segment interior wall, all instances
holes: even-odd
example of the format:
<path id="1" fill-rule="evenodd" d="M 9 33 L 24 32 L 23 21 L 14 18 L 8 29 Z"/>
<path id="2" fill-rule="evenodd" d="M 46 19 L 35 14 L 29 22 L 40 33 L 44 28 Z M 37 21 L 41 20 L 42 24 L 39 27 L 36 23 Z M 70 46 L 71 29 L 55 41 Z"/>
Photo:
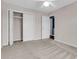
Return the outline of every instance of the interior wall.
<path id="1" fill-rule="evenodd" d="M 59 41 L 72 46 L 76 47 L 77 45 L 77 4 L 76 6 L 77 3 L 76 2 L 72 4 L 64 7 L 55 11 L 50 14 L 50 16 L 55 16 L 55 40 Z"/>
<path id="2" fill-rule="evenodd" d="M 8 20 L 8 15 L 7 17 L 8 14 L 6 6 L 4 5 L 2 1 L 1 2 L 1 46 L 3 46 L 8 44 L 8 34 L 7 36 L 8 32 L 8 23 L 7 25 L 8 21 L 7 18 Z"/>
<path id="3" fill-rule="evenodd" d="M 13 41 L 16 41 L 21 40 L 21 20 L 23 19 L 17 18 L 13 18 Z"/>
<path id="4" fill-rule="evenodd" d="M 34 20 L 35 24 L 34 22 L 35 27 L 35 31 L 34 29 L 35 35 L 35 39 L 38 40 L 36 39 L 41 39 L 42 37 L 41 33 L 42 35 L 42 26 L 41 28 L 42 24 L 42 18 L 41 20 L 42 16 L 40 15 L 35 15 L 35 22 Z"/>
<path id="5" fill-rule="evenodd" d="M 1 18 L 1 26 L 2 26 L 2 28 L 1 27 L 2 31 L 1 31 L 2 36 L 1 36 L 1 44 L 3 47 L 4 45 L 8 45 L 8 10 L 16 10 L 16 11 L 22 11 L 23 13 L 27 13 L 27 14 L 33 14 L 33 15 L 37 15 L 38 16 L 37 19 L 35 20 L 38 23 L 38 22 L 41 23 L 41 21 L 40 20 L 41 18 L 40 18 L 42 15 L 48 15 L 40 12 L 34 11 L 33 10 L 28 10 L 28 9 L 14 5 L 12 5 L 12 4 L 6 3 L 2 1 L 1 5 L 2 4 L 1 7 L 2 7 L 2 9 L 1 12 L 3 12 L 1 13 L 1 17 L 3 17 Z M 39 30 L 37 30 L 38 32 L 37 32 L 38 34 L 37 34 L 37 38 L 40 39 L 39 37 L 41 36 L 40 34 L 39 31 L 41 31 L 41 28 L 40 28 L 41 26 L 40 24 L 35 24 L 35 25 L 38 25 L 36 27 L 39 26 Z M 39 15 L 39 16 L 38 15 Z M 38 19 L 38 20 L 37 19 Z M 40 21 L 40 22 L 39 21 Z"/>

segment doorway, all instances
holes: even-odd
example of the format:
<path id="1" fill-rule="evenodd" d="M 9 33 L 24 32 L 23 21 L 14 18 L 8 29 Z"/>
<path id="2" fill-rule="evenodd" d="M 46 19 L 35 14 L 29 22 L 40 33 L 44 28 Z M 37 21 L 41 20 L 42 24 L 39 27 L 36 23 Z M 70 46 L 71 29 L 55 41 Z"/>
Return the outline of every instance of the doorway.
<path id="1" fill-rule="evenodd" d="M 15 12 L 13 12 L 13 43 L 18 42 L 22 42 L 23 40 L 23 13 Z"/>
<path id="2" fill-rule="evenodd" d="M 50 19 L 50 39 L 51 37 L 54 41 L 55 37 L 55 31 L 54 33 L 55 27 L 55 16 L 51 16 Z"/>

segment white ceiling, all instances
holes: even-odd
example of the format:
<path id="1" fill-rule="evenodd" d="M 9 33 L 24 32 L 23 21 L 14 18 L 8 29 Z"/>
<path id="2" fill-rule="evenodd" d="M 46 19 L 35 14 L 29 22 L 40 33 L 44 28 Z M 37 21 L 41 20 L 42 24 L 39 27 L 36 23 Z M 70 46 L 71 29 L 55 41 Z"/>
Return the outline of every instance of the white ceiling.
<path id="1" fill-rule="evenodd" d="M 49 13 L 60 8 L 73 3 L 77 0 L 56 0 L 53 2 L 52 3 L 56 6 L 52 7 L 44 7 L 42 8 L 41 6 L 43 2 L 39 1 L 29 0 L 4 0 L 5 2 L 13 4 L 19 6 L 30 9 L 42 12 L 47 13 Z"/>

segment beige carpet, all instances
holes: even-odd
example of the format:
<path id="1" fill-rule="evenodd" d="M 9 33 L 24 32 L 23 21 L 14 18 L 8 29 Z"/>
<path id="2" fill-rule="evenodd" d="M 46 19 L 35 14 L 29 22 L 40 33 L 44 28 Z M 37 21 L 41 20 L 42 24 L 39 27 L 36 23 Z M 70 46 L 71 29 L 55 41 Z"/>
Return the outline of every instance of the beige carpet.
<path id="1" fill-rule="evenodd" d="M 16 43 L 12 46 L 7 46 L 2 48 L 1 53 L 2 54 L 1 57 L 2 55 L 1 59 L 76 59 L 77 54 L 76 56 L 77 51 L 76 53 L 76 48 L 69 46 L 63 44 L 50 39 L 45 39 L 43 40 L 38 40 L 23 42 L 21 42 L 17 43 L 19 42 Z"/>

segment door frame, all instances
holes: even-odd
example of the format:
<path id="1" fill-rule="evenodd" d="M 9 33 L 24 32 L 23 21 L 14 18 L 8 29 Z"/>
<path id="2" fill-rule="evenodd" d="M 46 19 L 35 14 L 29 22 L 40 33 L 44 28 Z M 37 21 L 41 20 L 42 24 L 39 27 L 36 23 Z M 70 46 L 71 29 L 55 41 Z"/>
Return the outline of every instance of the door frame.
<path id="1" fill-rule="evenodd" d="M 14 10 L 12 9 L 8 9 L 8 45 L 13 45 L 13 12 L 25 13 L 22 11 Z"/>

